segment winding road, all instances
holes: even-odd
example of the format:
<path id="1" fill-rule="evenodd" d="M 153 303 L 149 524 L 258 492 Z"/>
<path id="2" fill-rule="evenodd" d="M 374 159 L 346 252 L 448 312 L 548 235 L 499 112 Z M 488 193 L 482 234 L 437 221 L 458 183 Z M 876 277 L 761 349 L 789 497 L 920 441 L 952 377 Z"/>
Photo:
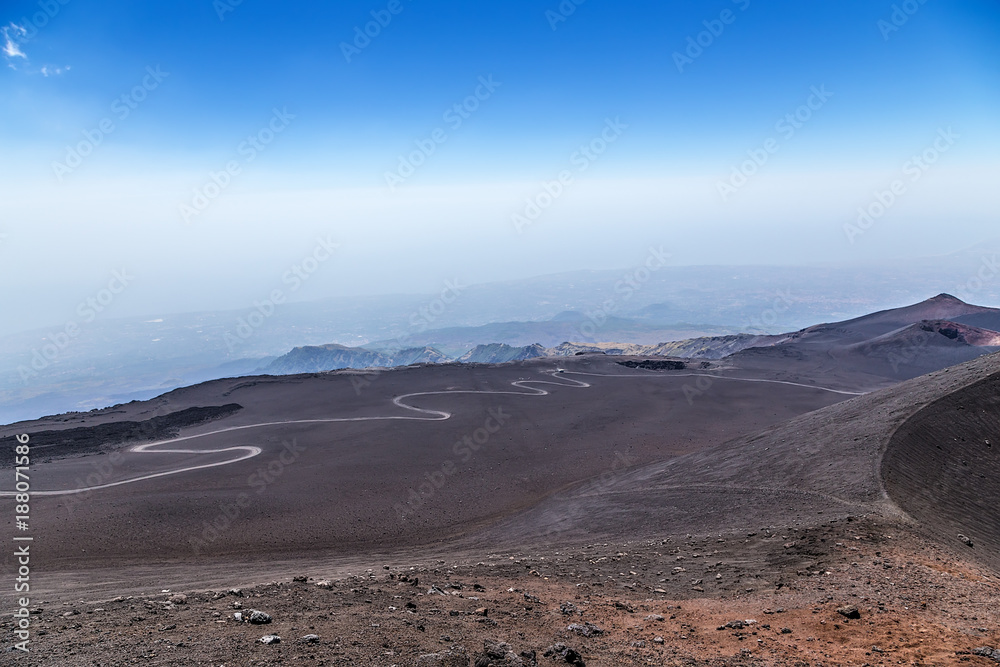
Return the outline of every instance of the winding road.
<path id="1" fill-rule="evenodd" d="M 203 449 L 167 448 L 163 446 L 229 432 L 281 425 L 400 420 L 423 421 L 443 421 L 451 418 L 452 413 L 417 407 L 405 401 L 423 396 L 469 394 L 511 395 L 518 396 L 545 396 L 550 394 L 544 389 L 528 385 L 551 385 L 563 387 L 587 388 L 593 386 L 587 382 L 566 377 L 570 375 L 617 378 L 686 377 L 707 377 L 713 380 L 782 384 L 846 395 L 860 395 L 864 392 L 852 392 L 788 381 L 729 377 L 697 373 L 675 374 L 660 374 L 656 372 L 625 374 L 604 374 L 557 370 L 546 372 L 553 379 L 547 380 L 524 379 L 511 382 L 511 386 L 525 391 L 457 390 L 444 390 L 408 393 L 394 398 L 393 404 L 416 415 L 402 415 L 291 420 L 268 422 L 232 427 L 133 446 L 127 450 L 132 453 L 214 455 L 229 452 L 239 452 L 238 456 L 221 461 L 185 467 L 82 488 L 30 492 L 35 496 L 62 496 L 89 492 L 187 472 L 232 464 L 258 456 L 263 452 L 262 448 L 252 445 L 240 445 L 218 449 Z M 13 497 L 17 492 L 0 492 L 0 497 Z"/>

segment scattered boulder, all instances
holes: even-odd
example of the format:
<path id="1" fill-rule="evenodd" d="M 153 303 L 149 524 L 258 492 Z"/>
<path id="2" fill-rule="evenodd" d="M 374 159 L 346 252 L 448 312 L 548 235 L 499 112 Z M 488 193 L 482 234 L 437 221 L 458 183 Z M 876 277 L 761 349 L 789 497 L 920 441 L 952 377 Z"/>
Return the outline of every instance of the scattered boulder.
<path id="1" fill-rule="evenodd" d="M 246 621 L 252 624 L 270 624 L 273 618 L 268 614 L 264 612 L 252 609 L 244 615 Z"/>
<path id="2" fill-rule="evenodd" d="M 584 624 L 579 624 L 575 623 L 568 626 L 567 630 L 588 638 L 601 635 L 604 631 L 597 626 L 589 622 L 585 622 Z"/>
<path id="3" fill-rule="evenodd" d="M 579 652 L 561 643 L 557 643 L 547 648 L 543 653 L 544 656 L 557 659 L 561 658 L 566 663 L 578 667 L 585 667 L 585 663 L 582 658 Z"/>
<path id="4" fill-rule="evenodd" d="M 573 604 L 569 602 L 563 602 L 560 606 L 561 613 L 565 615 L 572 615 L 578 612 L 578 608 Z"/>
<path id="5" fill-rule="evenodd" d="M 523 653 L 519 656 L 513 652 L 512 647 L 507 643 L 486 639 L 484 643 L 483 653 L 478 656 L 475 662 L 475 667 L 532 667 L 536 665 L 534 653 Z M 529 661 L 525 662 L 523 656 L 529 655 Z"/>
<path id="6" fill-rule="evenodd" d="M 182 605 L 187 603 L 187 596 L 183 594 L 171 594 L 167 599 L 167 601 L 173 604 L 178 605 Z"/>
<path id="7" fill-rule="evenodd" d="M 1000 650 L 990 647 L 977 647 L 971 652 L 975 655 L 985 657 L 994 661 L 1000 664 Z"/>
<path id="8" fill-rule="evenodd" d="M 260 642 L 267 645 L 280 643 L 281 641 L 280 636 L 274 635 L 266 635 L 257 640 Z"/>
<path id="9" fill-rule="evenodd" d="M 974 545 L 973 541 L 968 537 L 963 534 L 958 534 L 958 539 L 964 543 L 967 547 L 973 547 Z"/>
<path id="10" fill-rule="evenodd" d="M 851 619 L 860 619 L 861 617 L 858 607 L 854 605 L 846 605 L 841 607 L 837 608 L 837 613 L 846 618 Z"/>
<path id="11" fill-rule="evenodd" d="M 299 643 L 312 644 L 316 644 L 319 642 L 320 638 L 317 634 L 307 634 L 299 639 Z"/>
<path id="12" fill-rule="evenodd" d="M 309 577 L 302 575 L 295 575 L 292 580 L 293 582 L 302 583 L 307 581 Z"/>
<path id="13" fill-rule="evenodd" d="M 561 643 L 557 643 L 550 646 L 543 652 L 543 656 L 548 657 L 553 657 L 559 655 L 567 649 L 566 645 Z"/>
<path id="14" fill-rule="evenodd" d="M 333 584 L 328 580 L 321 580 L 315 583 L 316 586 L 327 590 L 332 590 Z"/>
<path id="15" fill-rule="evenodd" d="M 415 666 L 419 667 L 469 667 L 470 660 L 466 651 L 462 646 L 454 646 L 447 650 L 437 653 L 420 655 Z"/>

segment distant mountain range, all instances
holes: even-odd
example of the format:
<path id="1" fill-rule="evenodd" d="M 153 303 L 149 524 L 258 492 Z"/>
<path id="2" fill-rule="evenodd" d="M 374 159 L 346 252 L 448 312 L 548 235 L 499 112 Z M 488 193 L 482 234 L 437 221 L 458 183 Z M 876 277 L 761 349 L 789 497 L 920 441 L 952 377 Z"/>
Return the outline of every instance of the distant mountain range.
<path id="1" fill-rule="evenodd" d="M 992 241 L 949 255 L 919 259 L 816 266 L 665 266 L 635 288 L 620 290 L 626 270 L 588 270 L 456 288 L 445 302 L 440 294 L 409 294 L 340 297 L 278 305 L 264 317 L 251 305 L 234 310 L 121 317 L 113 310 L 87 323 L 67 311 L 65 321 L 25 331 L 19 317 L 0 320 L 0 423 L 71 410 L 86 410 L 144 398 L 207 380 L 256 373 L 295 347 L 335 344 L 381 353 L 389 359 L 369 359 L 367 363 L 405 364 L 399 350 L 432 348 L 450 359 L 458 359 L 480 345 L 499 343 L 514 347 L 560 348 L 565 341 L 590 346 L 618 349 L 631 345 L 649 346 L 672 342 L 658 354 L 714 358 L 768 342 L 767 336 L 913 302 L 943 290 L 980 303 L 1000 304 L 1000 278 L 997 271 L 1000 241 Z M 960 323 L 988 330 L 1000 330 L 1000 315 L 981 312 Z"/>
<path id="2" fill-rule="evenodd" d="M 311 373 L 349 368 L 389 367 L 413 364 L 454 362 L 496 364 L 547 356 L 594 354 L 720 360 L 734 355 L 750 367 L 768 358 L 798 358 L 802 365 L 830 364 L 884 378 L 903 379 L 957 363 L 1000 349 L 1000 333 L 967 323 L 1000 323 L 1000 310 L 968 304 L 948 294 L 943 294 L 911 306 L 883 311 L 846 321 L 817 325 L 791 333 L 776 335 L 740 334 L 698 338 L 652 345 L 609 343 L 596 344 L 565 342 L 553 347 L 537 344 L 514 346 L 503 343 L 479 344 L 460 356 L 450 357 L 432 347 L 410 348 L 392 352 L 332 345 L 298 347 L 260 369 L 269 374 Z"/>

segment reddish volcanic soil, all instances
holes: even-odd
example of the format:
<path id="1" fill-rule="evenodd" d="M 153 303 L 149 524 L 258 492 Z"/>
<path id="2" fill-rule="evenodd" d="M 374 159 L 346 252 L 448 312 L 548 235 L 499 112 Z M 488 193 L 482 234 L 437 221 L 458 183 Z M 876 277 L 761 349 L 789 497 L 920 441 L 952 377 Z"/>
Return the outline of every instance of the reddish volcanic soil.
<path id="1" fill-rule="evenodd" d="M 586 665 L 985 665 L 996 664 L 971 652 L 980 647 L 1000 645 L 1000 580 L 992 573 L 958 560 L 906 531 L 876 519 L 857 518 L 810 528 L 703 539 L 670 538 L 629 543 L 584 545 L 570 551 L 503 551 L 455 561 L 379 560 L 368 568 L 328 579 L 318 572 L 306 581 L 283 580 L 250 588 L 194 592 L 170 602 L 172 593 L 40 604 L 33 619 L 38 635 L 32 654 L 17 661 L 25 665 L 277 665 L 414 665 L 422 655 L 463 650 L 474 663 L 487 643 L 506 642 L 520 662 L 488 662 L 497 665 L 567 665 L 562 655 L 544 656 L 546 649 L 560 643 L 577 652 Z M 269 624 L 251 626 L 233 617 L 257 609 L 273 617 Z M 569 629 L 571 623 L 600 630 L 589 638 Z M 837 610 L 854 605 L 860 618 L 850 619 Z M 265 635 L 278 635 L 282 642 L 266 646 L 258 641 Z M 427 661 L 418 664 L 471 664 Z"/>

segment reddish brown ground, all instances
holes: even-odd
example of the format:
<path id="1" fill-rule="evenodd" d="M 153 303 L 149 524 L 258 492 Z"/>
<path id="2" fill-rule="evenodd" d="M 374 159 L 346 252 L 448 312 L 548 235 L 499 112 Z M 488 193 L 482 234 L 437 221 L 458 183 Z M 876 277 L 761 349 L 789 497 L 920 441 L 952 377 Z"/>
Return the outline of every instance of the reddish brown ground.
<path id="1" fill-rule="evenodd" d="M 700 540 L 681 539 L 631 544 L 590 545 L 562 553 L 484 555 L 482 561 L 411 566 L 398 562 L 372 564 L 372 570 L 332 580 L 332 589 L 286 580 L 240 592 L 189 592 L 185 604 L 168 604 L 166 593 L 103 601 L 43 603 L 32 624 L 37 636 L 31 655 L 15 658 L 22 665 L 414 665 L 419 655 L 462 645 L 474 662 L 486 639 L 508 642 L 516 652 L 536 651 L 539 666 L 565 664 L 542 655 L 545 648 L 559 641 L 581 652 L 588 665 L 990 665 L 990 660 L 969 654 L 976 646 L 1000 646 L 1000 579 L 881 521 L 857 519 L 804 530 Z M 253 626 L 234 621 L 233 612 L 254 608 L 274 615 L 272 624 Z M 588 639 L 566 631 L 569 623 L 593 622 L 605 633 Z M 845 604 L 858 605 L 861 620 L 847 620 L 835 610 Z M 733 620 L 755 620 L 744 629 L 717 629 Z M 279 634 L 281 644 L 266 646 L 256 641 L 265 634 Z M 309 632 L 321 637 L 314 646 L 297 641 Z M 757 569 L 771 569 L 770 582 L 758 578 Z M 564 614 L 560 606 L 568 601 L 580 611 Z M 449 595 L 429 593 L 432 584 Z"/>

